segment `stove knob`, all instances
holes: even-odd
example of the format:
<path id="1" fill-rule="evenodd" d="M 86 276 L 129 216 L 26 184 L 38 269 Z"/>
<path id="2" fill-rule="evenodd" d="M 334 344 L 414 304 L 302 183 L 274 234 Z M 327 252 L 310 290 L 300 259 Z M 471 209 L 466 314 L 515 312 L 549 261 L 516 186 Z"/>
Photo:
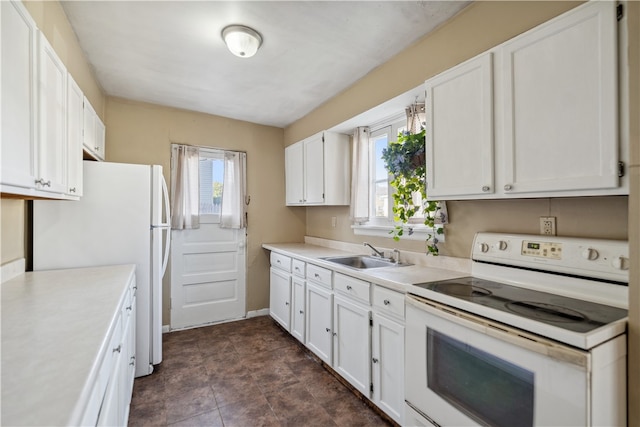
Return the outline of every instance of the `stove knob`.
<path id="1" fill-rule="evenodd" d="M 498 241 L 495 246 L 498 250 L 503 251 L 507 249 L 507 243 L 504 241 Z"/>
<path id="2" fill-rule="evenodd" d="M 489 248 L 489 245 L 485 243 L 479 243 L 478 246 L 478 250 L 483 253 L 484 253 L 488 252 Z"/>
<path id="3" fill-rule="evenodd" d="M 592 248 L 586 248 L 582 253 L 582 257 L 588 260 L 595 260 L 597 259 L 599 255 L 598 251 Z"/>
<path id="4" fill-rule="evenodd" d="M 629 262 L 628 258 L 620 256 L 618 256 L 612 259 L 612 266 L 615 268 L 619 270 L 628 270 L 629 268 Z"/>

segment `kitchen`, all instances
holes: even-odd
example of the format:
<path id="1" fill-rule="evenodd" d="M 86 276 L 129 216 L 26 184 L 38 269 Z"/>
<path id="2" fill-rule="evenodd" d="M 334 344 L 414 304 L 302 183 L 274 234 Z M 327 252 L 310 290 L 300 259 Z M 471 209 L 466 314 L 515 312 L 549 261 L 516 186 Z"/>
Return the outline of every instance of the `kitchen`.
<path id="1" fill-rule="evenodd" d="M 68 55 L 63 59 L 107 125 L 107 156 L 108 161 L 163 165 L 166 174 L 169 169 L 170 142 L 178 141 L 204 146 L 211 145 L 209 134 L 215 134 L 220 141 L 235 141 L 226 147 L 248 151 L 250 158 L 259 159 L 248 171 L 249 192 L 253 200 L 248 210 L 252 222 L 248 249 L 247 278 L 247 311 L 265 309 L 269 301 L 268 254 L 261 248 L 264 242 L 301 242 L 305 235 L 360 244 L 362 239 L 351 232 L 348 207 L 287 208 L 284 203 L 284 165 L 283 148 L 325 128 L 329 128 L 423 83 L 425 79 L 451 67 L 571 8 L 576 4 L 551 2 L 529 3 L 479 2 L 407 50 L 406 54 L 396 57 L 314 111 L 283 129 L 105 96 L 95 81 L 73 35 L 60 6 L 56 3 L 28 2 L 26 6 L 40 27 L 57 43 L 55 49 Z M 452 222 L 447 227 L 446 241 L 442 246 L 442 255 L 468 259 L 474 233 L 479 230 L 538 234 L 538 218 L 544 215 L 557 217 L 559 234 L 600 238 L 628 239 L 631 246 L 629 349 L 630 361 L 639 350 L 638 259 L 640 204 L 638 188 L 638 80 L 630 81 L 630 131 L 631 157 L 628 170 L 632 177 L 630 196 L 468 201 L 451 202 L 447 205 Z M 28 255 L 27 234 L 24 230 L 25 202 L 2 198 L 2 264 Z M 637 424 L 639 408 L 632 403 L 640 401 L 640 374 L 636 365 L 629 367 L 629 425 Z M 638 68 L 638 4 L 631 2 L 628 7 L 631 67 Z M 396 246 L 403 251 L 423 251 L 422 242 L 393 242 L 385 238 L 371 238 L 371 244 L 385 247 Z M 336 228 L 327 220 L 336 216 Z M 453 47 L 447 40 L 462 40 Z M 164 300 L 164 316 L 168 311 L 168 301 Z M 402 69 L 402 78 L 398 78 L 396 69 Z M 165 275 L 165 293 L 169 289 Z"/>

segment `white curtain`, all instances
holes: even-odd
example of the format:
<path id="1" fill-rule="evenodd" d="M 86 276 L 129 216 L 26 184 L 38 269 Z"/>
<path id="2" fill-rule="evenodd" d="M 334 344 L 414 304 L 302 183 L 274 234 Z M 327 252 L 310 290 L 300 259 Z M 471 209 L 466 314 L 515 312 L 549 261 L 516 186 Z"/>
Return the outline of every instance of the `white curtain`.
<path id="1" fill-rule="evenodd" d="M 229 228 L 240 229 L 246 227 L 245 201 L 246 185 L 245 177 L 246 159 L 246 153 L 234 152 L 224 152 L 224 169 L 220 228 Z"/>
<path id="2" fill-rule="evenodd" d="M 369 188 L 370 184 L 369 175 L 369 161 L 370 157 L 369 150 L 369 127 L 357 127 L 353 135 L 352 154 L 352 173 L 351 196 L 351 213 L 350 211 L 351 220 L 355 223 L 362 223 L 369 220 L 369 215 L 370 193 Z"/>
<path id="3" fill-rule="evenodd" d="M 182 145 L 174 145 L 172 146 L 175 171 L 173 171 L 172 188 L 172 229 L 188 229 L 199 228 L 199 148 Z"/>

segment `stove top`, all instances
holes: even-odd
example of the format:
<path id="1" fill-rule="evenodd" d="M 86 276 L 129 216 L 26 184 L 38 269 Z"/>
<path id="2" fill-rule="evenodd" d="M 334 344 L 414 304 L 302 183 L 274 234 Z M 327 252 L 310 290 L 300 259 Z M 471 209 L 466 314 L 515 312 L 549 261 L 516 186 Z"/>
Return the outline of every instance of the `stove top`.
<path id="1" fill-rule="evenodd" d="M 627 317 L 627 310 L 596 303 L 509 285 L 493 281 L 471 277 L 464 277 L 456 279 L 413 285 L 421 288 L 503 312 L 530 319 L 574 332 L 584 333 L 589 332 L 608 324 Z"/>

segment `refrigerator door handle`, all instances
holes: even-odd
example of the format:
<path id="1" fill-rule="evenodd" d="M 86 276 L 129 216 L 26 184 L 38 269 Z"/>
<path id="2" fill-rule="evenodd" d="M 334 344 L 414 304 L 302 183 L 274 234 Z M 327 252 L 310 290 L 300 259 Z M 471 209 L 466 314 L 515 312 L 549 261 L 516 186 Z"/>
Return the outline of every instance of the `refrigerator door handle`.
<path id="1" fill-rule="evenodd" d="M 168 264 L 170 249 L 171 241 L 170 237 L 171 235 L 171 219 L 170 206 L 169 195 L 167 185 L 163 176 L 161 180 L 162 186 L 164 203 L 166 215 L 166 223 L 167 225 L 166 230 L 165 251 L 162 268 L 162 275 L 163 277 L 165 272 Z"/>

